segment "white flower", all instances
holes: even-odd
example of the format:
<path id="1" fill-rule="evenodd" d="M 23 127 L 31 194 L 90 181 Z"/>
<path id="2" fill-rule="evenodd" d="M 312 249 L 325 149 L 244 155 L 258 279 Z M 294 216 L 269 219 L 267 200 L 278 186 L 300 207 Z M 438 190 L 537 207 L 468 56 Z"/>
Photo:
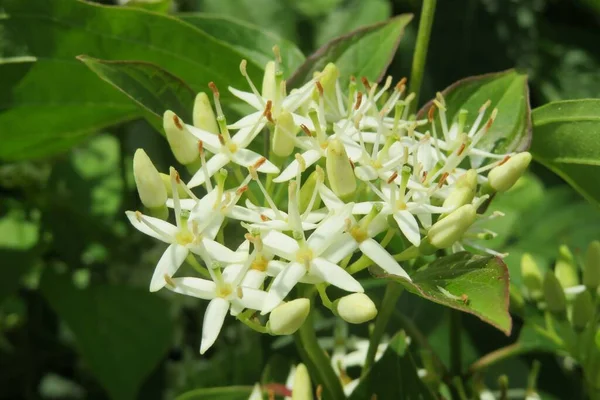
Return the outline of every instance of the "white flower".
<path id="1" fill-rule="evenodd" d="M 157 291 L 165 286 L 165 276 L 170 278 L 174 275 L 186 258 L 190 251 L 200 256 L 204 259 L 212 259 L 222 262 L 230 263 L 240 261 L 240 256 L 221 244 L 205 236 L 198 229 L 197 225 L 192 222 L 182 220 L 179 204 L 176 183 L 179 179 L 177 172 L 171 168 L 171 176 L 174 198 L 176 225 L 156 218 L 144 215 L 140 212 L 127 211 L 126 214 L 132 225 L 143 233 L 169 244 L 163 255 L 159 260 L 150 283 L 150 291 Z"/>
<path id="2" fill-rule="evenodd" d="M 262 239 L 265 249 L 290 262 L 276 277 L 273 281 L 263 308 L 262 314 L 268 313 L 279 304 L 303 277 L 309 276 L 319 281 L 324 281 L 350 292 L 363 292 L 362 286 L 344 269 L 321 256 L 340 236 L 345 223 L 345 219 L 350 215 L 352 204 L 347 205 L 337 213 L 330 216 L 323 220 L 307 240 L 300 225 L 300 216 L 297 208 L 296 193 L 296 182 L 292 181 L 289 188 L 289 205 L 288 210 L 294 231 L 295 239 L 274 230 L 267 233 Z"/>

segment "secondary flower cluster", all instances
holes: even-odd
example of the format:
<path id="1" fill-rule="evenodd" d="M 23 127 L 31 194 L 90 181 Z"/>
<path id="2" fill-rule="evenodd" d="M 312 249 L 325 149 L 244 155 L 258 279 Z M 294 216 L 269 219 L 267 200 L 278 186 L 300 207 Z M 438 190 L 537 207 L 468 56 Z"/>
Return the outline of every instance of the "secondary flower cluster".
<path id="1" fill-rule="evenodd" d="M 221 92 L 211 83 L 213 103 L 205 93 L 199 93 L 194 104 L 192 124 L 187 124 L 171 111 L 164 113 L 164 131 L 175 157 L 192 175 L 186 183 L 173 167 L 167 175 L 159 173 L 141 148 L 134 156 L 134 173 L 140 198 L 148 212 L 131 211 L 126 214 L 136 229 L 168 244 L 151 280 L 150 291 L 163 288 L 210 301 L 204 319 L 201 354 L 215 342 L 228 312 L 255 330 L 276 334 L 291 334 L 301 326 L 310 309 L 308 298 L 284 302 L 299 282 L 316 285 L 325 306 L 350 323 L 362 323 L 375 317 L 376 309 L 353 274 L 373 263 L 391 275 L 411 279 L 398 260 L 434 253 L 440 249 L 459 250 L 481 247 L 473 241 L 491 235 L 477 226 L 483 218 L 476 213 L 492 194 L 510 189 L 532 159 L 529 153 L 497 155 L 479 147 L 499 111 L 488 111 L 489 101 L 472 117 L 462 110 L 453 121 L 447 121 L 445 99 L 439 94 L 425 119 L 419 120 L 410 111 L 414 96 L 406 93 L 405 78 L 393 86 L 391 76 L 381 85 L 363 78 L 359 83 L 352 76 L 345 91 L 337 67 L 331 63 L 304 85 L 288 92 L 277 51 L 275 60 L 267 64 L 260 92 L 246 73 L 246 61 L 241 62 L 240 70 L 251 91 L 228 90 L 254 110 L 232 124 L 228 123 L 221 105 Z M 385 248 L 396 234 L 403 238 L 408 248 L 400 254 L 392 254 Z M 173 277 L 185 261 L 196 268 L 203 277 Z M 330 284 L 352 294 L 331 302 L 324 289 Z M 254 314 L 270 314 L 266 327 Z M 172 209 L 174 224 L 168 221 L 167 206 Z M 362 258 L 348 267 L 361 254 Z"/>

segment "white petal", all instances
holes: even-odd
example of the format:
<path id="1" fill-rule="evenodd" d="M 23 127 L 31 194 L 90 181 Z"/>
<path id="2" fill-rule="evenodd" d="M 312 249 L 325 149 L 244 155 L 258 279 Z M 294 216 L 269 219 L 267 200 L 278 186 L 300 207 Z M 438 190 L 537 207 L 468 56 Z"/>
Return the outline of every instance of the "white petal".
<path id="1" fill-rule="evenodd" d="M 291 179 L 295 178 L 300 167 L 298 162 L 295 158 L 284 170 L 280 175 L 276 177 L 273 181 L 277 183 L 289 181 Z M 323 153 L 317 150 L 311 149 L 301 154 L 304 160 L 307 168 L 313 164 L 321 158 Z"/>
<path id="2" fill-rule="evenodd" d="M 351 204 L 344 207 L 338 215 L 333 215 L 323 220 L 307 240 L 307 244 L 313 252 L 314 256 L 318 256 L 326 250 L 332 243 L 338 239 L 343 232 L 346 220 L 350 214 L 349 211 L 351 210 L 352 204 Z"/>
<path id="3" fill-rule="evenodd" d="M 178 231 L 177 227 L 167 222 L 160 219 L 143 215 L 141 217 L 142 221 L 138 220 L 135 212 L 127 210 L 126 215 L 133 226 L 141 232 L 166 243 L 171 243 Z M 164 233 L 163 235 L 157 232 L 144 223 L 143 220 L 145 220 Z"/>
<path id="4" fill-rule="evenodd" d="M 363 154 L 363 148 L 359 145 L 347 139 L 342 138 L 342 141 L 344 145 L 347 154 L 350 159 L 354 162 L 358 161 L 361 158 Z"/>
<path id="5" fill-rule="evenodd" d="M 170 278 L 175 274 L 189 253 L 187 248 L 178 244 L 171 244 L 165 251 L 158 262 L 152 277 L 150 285 L 150 291 L 153 292 L 158 291 L 166 285 L 165 276 L 166 275 Z"/>
<path id="6" fill-rule="evenodd" d="M 322 258 L 313 258 L 309 272 L 310 275 L 315 275 L 322 279 L 322 280 L 342 289 L 351 292 L 365 292 L 360 284 L 360 283 L 341 267 Z"/>
<path id="7" fill-rule="evenodd" d="M 242 252 L 249 253 L 250 249 L 250 244 L 249 240 L 244 240 L 238 247 L 236 250 L 236 252 Z"/>
<path id="8" fill-rule="evenodd" d="M 245 308 L 256 310 L 262 310 L 265 300 L 267 296 L 267 292 L 261 290 L 248 287 L 240 287 L 242 296 L 234 301 L 238 302 Z"/>
<path id="9" fill-rule="evenodd" d="M 223 270 L 222 275 L 223 281 L 230 284 L 236 281 L 239 274 L 243 272 L 245 265 L 242 263 L 235 263 L 227 265 Z"/>
<path id="10" fill-rule="evenodd" d="M 272 277 L 276 276 L 284 270 L 291 263 L 278 260 L 272 260 L 268 263 L 266 272 L 268 276 L 272 276 Z"/>
<path id="11" fill-rule="evenodd" d="M 264 158 L 263 156 L 253 151 L 246 149 L 239 149 L 234 153 L 232 155 L 232 160 L 236 163 L 242 166 L 247 167 L 255 165 L 258 161 Z M 265 159 L 261 166 L 257 170 L 258 172 L 267 173 L 279 173 L 279 169 L 272 163 L 268 160 Z"/>
<path id="12" fill-rule="evenodd" d="M 263 99 L 259 99 L 253 92 L 248 92 L 239 90 L 232 87 L 228 87 L 228 90 L 236 97 L 244 101 L 250 105 L 254 108 L 258 110 L 263 110 L 267 102 Z"/>
<path id="13" fill-rule="evenodd" d="M 358 244 L 354 238 L 350 234 L 344 233 L 337 241 L 336 239 L 335 245 L 330 246 L 324 253 L 320 255 L 320 258 L 323 258 L 333 263 L 337 264 L 346 257 L 354 252 L 358 248 Z"/>
<path id="14" fill-rule="evenodd" d="M 373 239 L 367 239 L 360 243 L 359 246 L 360 250 L 376 264 L 387 272 L 394 275 L 405 278 L 410 281 L 411 281 L 410 277 L 402 267 L 398 263 L 378 242 Z"/>
<path id="15" fill-rule="evenodd" d="M 232 141 L 237 144 L 241 148 L 246 148 L 262 130 L 265 126 L 265 122 L 262 122 L 258 124 L 254 124 L 251 126 L 245 127 L 241 129 L 232 137 Z"/>
<path id="16" fill-rule="evenodd" d="M 405 236 L 410 243 L 416 246 L 419 246 L 421 238 L 420 237 L 419 227 L 417 222 L 415 218 L 409 211 L 405 210 L 401 210 L 395 212 L 393 216 L 397 223 L 401 231 Z"/>
<path id="17" fill-rule="evenodd" d="M 226 263 L 238 263 L 246 261 L 247 257 L 247 254 L 235 252 L 223 245 L 213 240 L 207 238 L 203 238 L 202 243 L 205 249 L 212 258 L 218 261 Z"/>
<path id="18" fill-rule="evenodd" d="M 226 165 L 230 161 L 228 156 L 222 153 L 217 153 L 210 158 L 206 163 L 206 168 L 202 168 L 198 170 L 187 184 L 189 188 L 193 188 L 198 186 L 204 183 L 206 179 L 206 175 L 205 170 L 208 172 L 208 176 L 211 177 L 218 171 Z"/>
<path id="19" fill-rule="evenodd" d="M 189 131 L 193 135 L 199 140 L 203 142 L 203 147 L 209 151 L 214 154 L 219 152 L 221 145 L 218 136 L 212 133 L 195 127 L 191 125 L 186 124 L 186 126 Z"/>
<path id="20" fill-rule="evenodd" d="M 301 264 L 297 262 L 293 262 L 286 267 L 273 281 L 264 303 L 261 314 L 267 314 L 280 304 L 293 288 L 306 273 L 305 267 Z"/>
<path id="21" fill-rule="evenodd" d="M 243 117 L 239 120 L 232 124 L 228 125 L 228 129 L 238 129 L 251 128 L 256 125 L 257 121 L 259 121 L 263 116 L 263 111 L 258 111 Z"/>
<path id="22" fill-rule="evenodd" d="M 264 246 L 267 250 L 280 257 L 290 260 L 296 260 L 296 254 L 299 250 L 299 246 L 296 240 L 280 232 L 276 231 L 271 231 L 262 237 L 262 241 Z"/>
<path id="23" fill-rule="evenodd" d="M 311 81 L 306 84 L 293 93 L 292 93 L 282 100 L 282 108 L 287 111 L 293 113 L 298 107 L 302 106 L 305 102 L 309 101 L 313 92 L 314 84 L 315 82 Z"/>
<path id="24" fill-rule="evenodd" d="M 210 301 L 205 313 L 203 321 L 202 336 L 200 349 L 200 353 L 203 354 L 213 345 L 217 338 L 223 325 L 224 320 L 230 305 L 228 301 L 219 297 Z"/>
<path id="25" fill-rule="evenodd" d="M 309 212 L 304 219 L 305 222 L 310 223 L 317 223 L 324 219 L 328 214 L 328 213 L 327 209 L 323 208 L 323 209 L 316 210 Z"/>
<path id="26" fill-rule="evenodd" d="M 216 289 L 216 284 L 212 281 L 194 277 L 184 277 L 180 278 L 172 278 L 172 281 L 176 284 L 175 289 L 169 285 L 166 285 L 167 288 L 174 292 L 202 299 L 209 300 L 213 299 L 215 297 Z"/>
<path id="27" fill-rule="evenodd" d="M 181 199 L 179 200 L 180 204 L 180 208 L 184 210 L 192 210 L 195 206 L 197 202 L 197 200 L 193 199 Z M 174 208 L 174 203 L 173 199 L 167 199 L 166 204 L 166 206 L 170 208 Z"/>
<path id="28" fill-rule="evenodd" d="M 255 211 L 249 209 L 241 206 L 235 205 L 227 211 L 227 216 L 230 218 L 242 221 L 259 223 L 263 221 L 260 217 L 260 214 Z"/>
<path id="29" fill-rule="evenodd" d="M 314 125 L 311 119 L 305 117 L 298 114 L 292 114 L 293 121 L 295 126 L 305 125 L 309 130 L 314 131 Z"/>
<path id="30" fill-rule="evenodd" d="M 320 184 L 318 190 L 319 190 L 319 194 L 321 198 L 327 209 L 332 210 L 336 210 L 344 206 L 346 204 L 342 200 L 337 197 L 333 191 L 324 184 Z"/>
<path id="31" fill-rule="evenodd" d="M 259 289 L 262 285 L 267 275 L 266 272 L 261 271 L 253 269 L 248 270 L 241 283 L 241 286 L 250 288 Z"/>
<path id="32" fill-rule="evenodd" d="M 371 221 L 367 229 L 367 233 L 370 238 L 374 237 L 385 230 L 389 227 L 387 220 L 387 215 L 384 213 L 380 213 Z"/>
<path id="33" fill-rule="evenodd" d="M 371 181 L 376 179 L 380 177 L 379 176 L 377 170 L 373 167 L 369 165 L 366 165 L 362 166 L 357 166 L 354 171 L 357 178 L 363 181 Z"/>
<path id="34" fill-rule="evenodd" d="M 367 201 L 369 202 L 365 202 L 355 203 L 352 212 L 352 214 L 357 215 L 366 215 L 372 210 L 373 206 L 378 205 L 385 206 L 385 203 L 384 203 L 380 201 Z"/>
<path id="35" fill-rule="evenodd" d="M 216 212 L 212 216 L 210 223 L 204 225 L 202 229 L 202 233 L 205 238 L 213 240 L 215 239 L 220 229 L 225 217 L 222 213 Z"/>
<path id="36" fill-rule="evenodd" d="M 215 212 L 214 208 L 219 192 L 218 188 L 215 188 L 197 201 L 195 207 L 191 211 L 188 220 L 193 220 L 198 223 L 202 223 L 203 221 L 207 221 L 214 212 Z"/>

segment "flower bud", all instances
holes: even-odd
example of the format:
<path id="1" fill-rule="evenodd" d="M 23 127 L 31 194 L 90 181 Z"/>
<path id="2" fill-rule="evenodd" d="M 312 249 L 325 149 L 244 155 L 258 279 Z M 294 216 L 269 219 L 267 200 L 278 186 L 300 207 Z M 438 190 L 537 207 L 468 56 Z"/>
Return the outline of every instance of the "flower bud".
<path id="1" fill-rule="evenodd" d="M 305 298 L 299 298 L 277 306 L 270 314 L 268 326 L 270 332 L 275 335 L 290 335 L 296 332 L 305 321 L 310 311 L 310 301 Z"/>
<path id="2" fill-rule="evenodd" d="M 491 188 L 497 192 L 503 192 L 509 190 L 523 174 L 531 161 L 532 157 L 529 152 L 523 152 L 511 157 L 504 163 L 493 168 L 488 175 L 488 181 Z"/>
<path id="3" fill-rule="evenodd" d="M 326 170 L 331 189 L 337 196 L 342 197 L 353 194 L 356 190 L 356 181 L 352 165 L 348 157 L 343 144 L 339 139 L 334 139 L 329 141 L 326 158 Z"/>
<path id="4" fill-rule="evenodd" d="M 292 389 L 292 393 L 291 400 L 313 400 L 312 392 L 313 392 L 309 374 L 307 369 L 304 364 L 298 364 L 296 367 L 294 377 Z"/>
<path id="5" fill-rule="evenodd" d="M 591 290 L 595 291 L 600 284 L 600 241 L 592 241 L 588 247 L 585 260 L 583 274 L 583 284 Z"/>
<path id="6" fill-rule="evenodd" d="M 291 137 L 296 135 L 298 131 L 298 128 L 295 124 L 291 113 L 283 110 L 279 115 L 276 122 L 273 137 L 271 141 L 271 148 L 274 154 L 281 157 L 288 157 L 294 150 L 295 144 Z"/>
<path id="7" fill-rule="evenodd" d="M 438 249 L 448 248 L 457 241 L 461 239 L 463 235 L 476 219 L 476 211 L 473 205 L 468 204 L 460 207 L 445 217 L 440 219 L 429 229 L 426 242 Z"/>
<path id="8" fill-rule="evenodd" d="M 463 205 L 471 203 L 475 195 L 477 187 L 477 173 L 474 169 L 470 169 L 465 174 L 458 178 L 452 190 L 449 195 L 445 200 L 443 204 L 443 208 L 457 208 Z"/>
<path id="9" fill-rule="evenodd" d="M 587 290 L 579 294 L 578 294 L 573 304 L 572 317 L 571 319 L 573 327 L 578 331 L 583 331 L 586 327 L 589 321 L 593 318 L 594 314 L 594 306 L 591 294 Z"/>
<path id="10" fill-rule="evenodd" d="M 193 163 L 199 158 L 198 141 L 189 131 L 181 119 L 171 111 L 167 110 L 164 114 L 163 119 L 163 125 L 168 142 L 175 157 L 180 164 L 187 165 Z"/>
<path id="11" fill-rule="evenodd" d="M 377 310 L 375 305 L 369 297 L 363 293 L 354 293 L 343 297 L 336 302 L 336 306 L 337 312 L 342 319 L 349 323 L 356 324 L 360 324 L 372 320 L 377 314 Z"/>
<path id="12" fill-rule="evenodd" d="M 560 283 L 556 277 L 553 271 L 547 271 L 544 278 L 543 285 L 543 289 L 544 297 L 546 301 L 548 310 L 554 313 L 561 314 L 565 312 L 566 308 L 566 300 L 564 291 Z"/>
<path id="13" fill-rule="evenodd" d="M 300 213 L 304 213 L 309 205 L 310 202 L 315 192 L 318 181 L 321 179 L 318 175 L 323 173 L 316 170 L 314 170 L 304 182 L 300 190 L 299 207 Z M 311 209 L 319 209 L 321 202 L 321 197 L 317 194 L 314 198 L 314 202 Z"/>
<path id="14" fill-rule="evenodd" d="M 265 70 L 262 83 L 262 91 L 261 93 L 264 98 L 272 100 L 275 98 L 276 92 L 278 90 L 276 81 L 275 72 L 276 67 L 274 61 L 269 61 L 265 66 Z"/>
<path id="15" fill-rule="evenodd" d="M 572 287 L 579 285 L 579 281 L 577 268 L 572 254 L 567 246 L 563 245 L 559 247 L 559 256 L 556 262 L 555 269 L 555 274 L 558 280 L 561 284 L 564 289 Z"/>
<path id="16" fill-rule="evenodd" d="M 168 198 L 172 198 L 173 196 L 171 178 L 168 174 L 160 173 L 160 177 L 164 187 L 165 187 Z M 184 199 L 189 198 L 189 195 L 182 186 L 183 185 L 178 185 L 177 187 L 177 191 L 180 199 Z"/>
<path id="17" fill-rule="evenodd" d="M 528 253 L 524 253 L 521 259 L 521 274 L 523 283 L 527 289 L 531 298 L 537 300 L 541 299 L 543 295 L 542 288 L 543 281 L 543 277 L 538 265 L 533 257 Z"/>
<path id="18" fill-rule="evenodd" d="M 325 112 L 335 115 L 339 114 L 336 84 L 340 74 L 339 70 L 335 64 L 329 62 L 318 76 L 318 81 L 323 91 L 323 96 Z M 319 89 L 316 89 L 313 95 L 313 99 L 317 102 L 320 95 Z"/>
<path id="19" fill-rule="evenodd" d="M 217 135 L 220 133 L 215 114 L 210 102 L 209 98 L 205 92 L 199 92 L 195 99 L 193 110 L 193 125 L 198 128 Z"/>
<path id="20" fill-rule="evenodd" d="M 144 206 L 151 209 L 165 206 L 167 198 L 167 192 L 163 184 L 160 174 L 148 156 L 143 149 L 137 149 L 134 155 L 133 164 L 134 177 L 139 196 Z"/>

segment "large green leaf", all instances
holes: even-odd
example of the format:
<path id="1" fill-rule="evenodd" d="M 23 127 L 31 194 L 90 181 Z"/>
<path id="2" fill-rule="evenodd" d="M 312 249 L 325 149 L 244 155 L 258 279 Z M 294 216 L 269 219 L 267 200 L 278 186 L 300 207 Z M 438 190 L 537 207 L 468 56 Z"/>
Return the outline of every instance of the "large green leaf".
<path id="1" fill-rule="evenodd" d="M 484 116 L 487 120 L 494 108 L 498 108 L 498 114 L 491 127 L 479 143 L 478 147 L 491 151 L 502 152 L 521 151 L 528 148 L 531 140 L 531 114 L 529 100 L 529 92 L 527 82 L 527 76 L 513 70 L 493 73 L 465 78 L 456 82 L 442 91 L 446 102 L 446 113 L 449 123 L 456 117 L 461 109 L 467 110 L 470 116 L 464 129 L 468 131 L 475 120 L 478 111 L 485 102 L 490 100 L 491 104 Z M 431 101 L 419 110 L 418 117 L 425 118 L 432 103 Z M 442 132 L 441 125 L 437 117 L 435 120 L 437 132 Z M 428 124 L 424 129 L 429 128 Z"/>
<path id="2" fill-rule="evenodd" d="M 194 101 L 195 93 L 185 82 L 156 65 L 150 63 L 135 61 L 115 61 L 101 60 L 86 56 L 79 56 L 78 58 L 101 78 L 123 92 L 142 107 L 161 120 L 165 110 L 172 110 L 187 122 L 192 120 L 192 105 Z"/>
<path id="3" fill-rule="evenodd" d="M 432 400 L 437 398 L 425 385 L 417 373 L 417 367 L 411 354 L 408 350 L 408 344 L 404 332 L 400 332 L 393 337 L 382 357 L 373 366 L 367 375 L 361 381 L 348 399 L 355 400 L 372 399 L 374 394 L 379 399 L 408 399 Z"/>
<path id="4" fill-rule="evenodd" d="M 231 386 L 229 387 L 207 388 L 198 389 L 187 392 L 177 397 L 176 400 L 247 400 L 253 389 L 251 386 Z"/>
<path id="5" fill-rule="evenodd" d="M 87 365 L 113 399 L 134 399 L 142 382 L 164 356 L 171 342 L 172 324 L 169 315 L 169 305 L 159 297 L 143 290 L 126 287 L 108 286 L 92 286 L 86 289 L 77 289 L 68 277 L 47 270 L 42 279 L 41 288 L 43 294 L 53 309 L 64 321 L 73 333 L 77 345 Z"/>
<path id="6" fill-rule="evenodd" d="M 474 255 L 467 252 L 461 252 L 439 258 L 410 276 L 413 282 L 390 275 L 382 276 L 394 279 L 401 284 L 409 291 L 431 301 L 472 314 L 489 323 L 508 335 L 511 331 L 512 321 L 509 312 L 509 279 L 507 267 L 500 259 L 495 257 Z"/>
<path id="7" fill-rule="evenodd" d="M 303 54 L 294 43 L 278 36 L 257 26 L 230 17 L 207 14 L 192 13 L 178 15 L 179 18 L 188 23 L 229 44 L 250 60 L 254 61 L 258 65 L 264 65 L 274 58 L 273 49 L 274 44 L 279 47 L 282 60 L 282 66 L 286 75 L 292 73 L 304 62 L 305 58 Z"/>
<path id="8" fill-rule="evenodd" d="M 346 35 L 336 38 L 323 46 L 307 58 L 306 62 L 300 67 L 288 81 L 290 87 L 298 86 L 310 79 L 314 72 L 322 70 L 328 63 L 332 62 L 336 64 L 340 71 L 340 76 L 342 87 L 346 84 L 350 76 L 365 77 L 372 81 L 380 81 L 393 58 L 406 26 L 412 19 L 412 14 L 404 14 L 383 22 L 358 29 Z"/>
<path id="9" fill-rule="evenodd" d="M 126 7 L 110 7 L 79 1 L 68 0 L 42 1 L 2 0 L 2 6 L 6 14 L 0 20 L 0 30 L 4 33 L 0 47 L 0 85 L 3 89 L 0 98 L 0 159 L 21 159 L 45 156 L 64 150 L 96 130 L 141 115 L 134 104 L 124 95 L 100 80 L 86 66 L 75 59 L 77 55 L 84 54 L 101 59 L 146 61 L 159 65 L 186 81 L 195 91 L 206 90 L 209 81 L 213 81 L 222 89 L 224 101 L 230 96 L 225 88 L 229 85 L 245 88 L 246 83 L 239 70 L 239 62 L 245 56 L 224 42 L 220 41 L 191 25 L 169 16 Z M 255 79 L 259 79 L 263 68 L 249 59 L 247 71 Z"/>
<path id="10" fill-rule="evenodd" d="M 600 99 L 586 99 L 554 102 L 535 109 L 533 113 L 533 122 L 534 138 L 531 151 L 535 159 L 563 178 L 588 200 L 596 204 L 600 204 L 600 186 L 596 178 L 600 170 Z"/>

